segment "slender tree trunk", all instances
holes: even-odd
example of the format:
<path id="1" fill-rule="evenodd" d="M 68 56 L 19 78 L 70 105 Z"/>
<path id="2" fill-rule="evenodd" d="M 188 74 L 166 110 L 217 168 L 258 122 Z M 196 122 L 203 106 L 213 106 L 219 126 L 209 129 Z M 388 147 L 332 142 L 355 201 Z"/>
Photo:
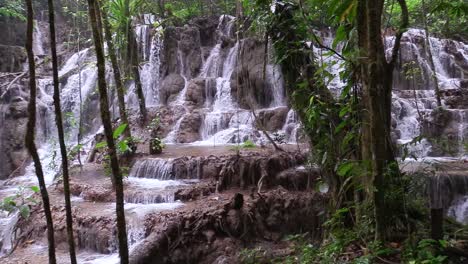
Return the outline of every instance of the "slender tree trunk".
<path id="1" fill-rule="evenodd" d="M 128 39 L 129 43 L 129 52 L 131 55 L 131 65 L 134 79 L 135 87 L 138 99 L 140 112 L 140 118 L 143 125 L 147 119 L 147 115 L 145 99 L 141 81 L 139 67 L 138 48 L 136 40 L 132 30 L 129 29 Z"/>
<path id="2" fill-rule="evenodd" d="M 53 72 L 54 94 L 54 103 L 59 142 L 62 161 L 63 179 L 64 192 L 66 212 L 66 223 L 70 257 L 71 263 L 76 264 L 77 263 L 75 249 L 75 243 L 73 233 L 73 223 L 71 203 L 70 196 L 69 173 L 67 150 L 66 147 L 61 107 L 58 68 L 58 64 L 56 44 L 55 22 L 54 7 L 53 0 L 48 0 L 50 34 Z"/>
<path id="3" fill-rule="evenodd" d="M 123 134 L 127 137 L 131 137 L 131 131 L 125 104 L 125 92 L 123 83 L 121 78 L 121 74 L 118 63 L 114 46 L 112 40 L 112 34 L 110 29 L 110 25 L 107 17 L 107 13 L 105 7 L 101 7 L 102 15 L 102 20 L 104 28 L 106 44 L 107 44 L 109 57 L 112 65 L 115 84 L 116 84 L 117 96 L 119 108 L 119 113 L 122 123 L 129 125 Z"/>
<path id="4" fill-rule="evenodd" d="M 107 144 L 109 151 L 111 169 L 115 184 L 114 185 L 116 196 L 116 207 L 117 223 L 119 246 L 119 255 L 120 253 L 121 264 L 129 264 L 129 257 L 127 237 L 125 216 L 124 207 L 124 194 L 123 181 L 119 165 L 113 134 L 110 116 L 106 83 L 105 76 L 105 61 L 102 43 L 102 37 L 99 30 L 96 19 L 97 18 L 95 0 L 88 0 L 89 10 L 89 15 L 92 28 L 97 60 L 98 70 L 98 86 L 100 97 L 100 103 L 101 117 L 104 128 Z"/>
<path id="5" fill-rule="evenodd" d="M 407 8 L 404 0 L 397 0 L 402 8 L 403 20 L 401 28 L 396 38 L 391 61 L 387 63 L 381 32 L 381 23 L 384 4 L 384 0 L 359 0 L 358 7 L 357 25 L 359 38 L 358 43 L 361 59 L 361 75 L 363 110 L 361 149 L 362 157 L 369 170 L 364 182 L 368 196 L 373 201 L 376 226 L 376 239 L 384 241 L 386 236 L 388 214 L 385 201 L 388 178 L 398 173 L 398 166 L 395 161 L 390 133 L 391 129 L 391 106 L 392 76 L 395 62 L 399 49 L 402 32 L 407 27 Z"/>
<path id="6" fill-rule="evenodd" d="M 48 242 L 49 248 L 48 247 L 49 264 L 56 264 L 55 247 L 54 230 L 49 198 L 44 177 L 44 175 L 41 163 L 34 140 L 35 140 L 36 109 L 36 94 L 37 94 L 35 65 L 33 49 L 33 29 L 34 17 L 32 4 L 32 0 L 26 0 L 27 10 L 27 37 L 26 46 L 30 76 L 29 87 L 30 85 L 30 97 L 28 107 L 28 116 L 29 114 L 25 139 L 25 144 L 32 157 L 33 160 L 43 202 L 44 213 L 46 218 Z"/>
<path id="7" fill-rule="evenodd" d="M 127 50 L 127 58 L 126 58 L 128 65 L 127 72 L 132 74 L 134 79 L 135 89 L 138 97 L 140 114 L 141 124 L 144 124 L 147 118 L 145 99 L 142 87 L 139 69 L 138 47 L 136 39 L 131 26 L 130 7 L 130 0 L 125 0 L 125 15 L 128 19 L 128 22 L 126 26 Z"/>
<path id="8" fill-rule="evenodd" d="M 441 100 L 441 96 L 439 86 L 438 80 L 435 67 L 434 60 L 431 48 L 429 27 L 428 27 L 426 15 L 427 15 L 426 10 L 426 5 L 424 0 L 422 0 L 422 14 L 425 32 L 425 40 L 426 44 L 425 47 L 427 56 L 428 54 L 429 64 L 432 71 L 432 79 L 433 79 L 436 96 L 437 102 L 437 106 L 440 107 L 442 106 Z"/>

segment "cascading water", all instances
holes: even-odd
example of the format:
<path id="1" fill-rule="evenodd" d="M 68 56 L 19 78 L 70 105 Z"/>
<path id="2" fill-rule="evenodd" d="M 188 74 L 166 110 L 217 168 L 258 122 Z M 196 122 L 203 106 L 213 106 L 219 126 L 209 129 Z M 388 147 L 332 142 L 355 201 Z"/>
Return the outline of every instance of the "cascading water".
<path id="1" fill-rule="evenodd" d="M 152 178 L 162 180 L 167 180 L 171 178 L 172 168 L 172 159 L 146 159 L 144 160 L 138 160 L 130 172 L 130 177 L 145 178 Z"/>
<path id="2" fill-rule="evenodd" d="M 33 51 L 36 57 L 37 56 L 41 56 L 46 55 L 45 51 L 44 50 L 43 43 L 44 43 L 42 30 L 41 29 L 39 25 L 39 21 L 35 20 L 34 22 L 33 37 Z"/>
<path id="3" fill-rule="evenodd" d="M 163 47 L 163 30 L 161 26 L 153 27 L 158 21 L 154 15 L 146 14 L 143 17 L 143 24 L 137 25 L 135 30 L 136 32 L 140 53 L 142 58 L 145 62 L 141 67 L 140 74 L 147 107 L 156 106 L 160 104 L 159 83 L 160 85 L 160 71 L 161 63 L 160 54 Z M 134 108 L 138 108 L 138 101 L 136 97 L 132 97 L 129 102 Z"/>
<path id="4" fill-rule="evenodd" d="M 177 143 L 184 118 L 196 110 L 202 111 L 202 121 L 199 128 L 200 141 L 193 143 L 202 145 L 240 143 L 248 139 L 259 142 L 262 137 L 255 125 L 254 116 L 250 110 L 243 108 L 231 89 L 233 85 L 231 81 L 239 61 L 238 55 L 244 41 L 233 41 L 234 17 L 221 16 L 218 24 L 216 41 L 210 44 L 209 56 L 205 56 L 197 78 L 204 80 L 204 100 L 197 110 L 187 102 L 189 84 L 194 77 L 186 49 L 177 46 L 177 52 L 172 59 L 177 60 L 174 72 L 181 75 L 183 82 L 179 91 L 167 107 L 177 110 L 172 130 L 164 140 L 169 143 Z M 162 159 L 149 158 L 136 161 L 126 181 L 126 202 L 125 209 L 128 220 L 128 232 L 131 248 L 146 236 L 142 219 L 147 213 L 162 209 L 170 209 L 182 205 L 174 199 L 174 189 L 190 182 L 177 179 L 177 175 L 184 174 L 188 178 L 199 178 L 201 174 L 199 161 L 187 162 L 176 172 L 174 159 Z M 436 107 L 435 93 L 430 77 L 432 73 L 421 45 L 423 32 L 419 30 L 410 30 L 405 36 L 400 58 L 403 62 L 416 61 L 422 73 L 415 84 L 395 72 L 394 84 L 393 119 L 395 137 L 400 144 L 408 143 L 422 132 L 422 118 L 428 118 Z M 67 145 L 76 143 L 77 130 L 73 120 L 78 120 L 81 111 L 87 118 L 86 131 L 91 137 L 100 127 L 98 108 L 95 91 L 97 75 L 92 50 L 85 49 L 73 55 L 66 61 L 59 74 L 62 84 L 62 97 L 63 111 L 67 117 L 66 123 L 70 138 Z M 161 57 L 164 53 L 163 36 L 159 28 L 152 28 L 156 21 L 153 16 L 144 16 L 142 23 L 135 28 L 143 62 L 140 72 L 147 106 L 161 106 L 161 73 Z M 456 90 L 463 86 L 462 81 L 466 79 L 462 63 L 468 61 L 468 46 L 462 43 L 431 38 L 431 49 L 435 57 L 436 73 L 442 90 Z M 42 139 L 40 153 L 46 173 L 48 184 L 52 183 L 60 162 L 50 154 L 57 150 L 56 146 L 44 140 L 55 137 L 51 97 L 51 79 L 38 80 L 41 103 L 38 120 L 38 139 Z M 279 65 L 267 64 L 265 75 L 267 88 L 271 94 L 271 100 L 264 106 L 269 108 L 257 109 L 255 113 L 284 108 L 285 116 L 278 130 L 285 134 L 289 143 L 297 142 L 300 126 L 295 110 L 288 109 L 284 89 L 284 82 Z M 457 156 L 466 152 L 463 146 L 466 138 L 467 109 L 457 109 L 444 102 L 448 112 L 452 114 L 450 132 L 457 142 Z M 334 76 L 328 82 L 331 90 L 337 95 L 343 86 L 339 76 L 341 66 L 336 56 L 328 56 L 326 51 L 316 47 L 312 47 L 320 62 L 329 64 L 329 70 Z M 0 198 L 14 194 L 19 186 L 37 185 L 33 168 L 30 164 L 24 176 L 1 182 Z M 2 235 L 2 253 L 9 251 L 11 232 L 16 222 L 17 215 L 2 215 L 0 217 L 0 231 Z M 458 193 L 448 212 L 460 221 L 466 221 L 468 200 L 462 193 Z M 118 263 L 118 254 L 97 257 L 92 254 L 81 252 L 80 263 Z M 418 156 L 432 155 L 432 145 L 426 140 L 410 148 Z M 92 229 L 82 233 L 83 244 L 90 244 L 85 249 L 93 248 L 94 237 L 99 234 Z M 37 55 L 45 55 L 40 28 L 36 26 L 35 34 Z M 137 108 L 138 104 L 133 92 L 129 92 L 126 99 L 130 108 Z M 394 39 L 386 37 L 386 47 L 390 52 Z M 329 34 L 323 36 L 324 44 L 329 45 L 333 39 Z M 111 239 L 109 252 L 115 253 L 115 237 Z M 78 95 L 80 90 L 85 106 L 81 109 Z M 106 203 L 106 210 L 113 211 L 113 204 Z M 83 200 L 75 199 L 78 203 Z"/>

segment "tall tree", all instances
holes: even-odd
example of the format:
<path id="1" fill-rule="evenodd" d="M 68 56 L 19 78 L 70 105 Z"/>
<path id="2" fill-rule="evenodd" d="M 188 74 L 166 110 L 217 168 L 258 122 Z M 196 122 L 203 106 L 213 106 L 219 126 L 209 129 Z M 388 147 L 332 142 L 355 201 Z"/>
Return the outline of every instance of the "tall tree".
<path id="1" fill-rule="evenodd" d="M 436 96 L 437 106 L 440 107 L 442 106 L 441 100 L 441 96 L 439 86 L 436 70 L 432 51 L 431 47 L 429 27 L 427 21 L 427 17 L 428 13 L 426 13 L 427 7 L 425 1 L 426 0 L 422 0 L 421 2 L 422 10 L 422 20 L 424 25 L 425 33 L 425 44 L 426 54 L 428 55 L 428 59 L 430 67 L 432 71 L 432 75 L 431 76 L 434 83 L 435 92 Z"/>
<path id="2" fill-rule="evenodd" d="M 88 6 L 90 21 L 92 29 L 96 53 L 98 72 L 98 86 L 100 97 L 100 105 L 101 117 L 104 128 L 109 153 L 112 176 L 114 180 L 114 187 L 116 195 L 116 211 L 119 246 L 119 251 L 121 262 L 121 264 L 129 264 L 129 257 L 124 206 L 124 192 L 122 174 L 119 166 L 115 143 L 113 138 L 113 134 L 109 108 L 105 70 L 105 60 L 102 42 L 102 36 L 98 27 L 97 20 L 96 0 L 88 0 Z"/>
<path id="3" fill-rule="evenodd" d="M 127 124 L 128 126 L 124 133 L 126 137 L 131 137 L 131 131 L 127 113 L 125 103 L 125 89 L 121 78 L 121 74 L 118 63 L 114 46 L 112 39 L 112 35 L 109 21 L 107 17 L 107 10 L 105 5 L 103 5 L 100 10 L 96 10 L 101 12 L 101 16 L 104 28 L 105 36 L 106 43 L 108 48 L 108 52 L 112 67 L 113 71 L 114 79 L 116 86 L 118 103 L 119 107 L 119 112 L 122 123 Z"/>
<path id="4" fill-rule="evenodd" d="M 70 195 L 69 174 L 68 158 L 65 140 L 64 129 L 61 109 L 59 80 L 58 71 L 58 65 L 56 39 L 54 5 L 53 0 L 48 0 L 50 34 L 53 74 L 54 96 L 53 95 L 58 134 L 61 156 L 62 160 L 63 180 L 66 215 L 66 222 L 70 259 L 72 264 L 77 264 L 75 249 L 75 245 L 73 231 L 73 220 Z"/>
<path id="5" fill-rule="evenodd" d="M 393 146 L 390 134 L 391 128 L 391 122 L 392 76 L 400 47 L 401 38 L 408 25 L 408 12 L 405 0 L 398 0 L 402 13 L 402 22 L 396 37 L 390 61 L 387 62 L 381 32 L 381 24 L 385 0 L 358 0 L 357 13 L 358 46 L 361 60 L 360 65 L 362 92 L 363 115 L 362 119 L 362 141 L 361 145 L 362 159 L 369 162 L 368 166 L 368 173 L 364 183 L 368 194 L 373 201 L 376 226 L 376 238 L 380 240 L 386 240 L 386 224 L 387 214 L 385 201 L 386 197 L 386 186 L 388 179 L 398 173 L 398 165 L 395 161 Z"/>
<path id="6" fill-rule="evenodd" d="M 137 94 L 139 105 L 140 112 L 140 116 L 142 124 L 146 121 L 147 117 L 146 105 L 140 75 L 139 66 L 138 47 L 136 39 L 132 27 L 132 22 L 130 8 L 130 0 L 125 0 L 124 5 L 124 15 L 126 19 L 125 31 L 126 34 L 127 56 L 126 60 L 129 68 L 128 73 L 132 73 L 134 80 L 135 89 Z"/>
<path id="7" fill-rule="evenodd" d="M 32 157 L 34 163 L 35 169 L 39 184 L 47 226 L 49 264 L 56 264 L 54 230 L 49 198 L 44 178 L 44 174 L 41 163 L 34 140 L 35 140 L 36 109 L 36 97 L 37 93 L 35 63 L 33 49 L 33 38 L 34 16 L 32 2 L 32 0 L 26 0 L 27 12 L 27 32 L 26 49 L 28 58 L 28 62 L 30 79 L 29 83 L 30 89 L 30 97 L 28 107 L 28 114 L 29 116 L 26 129 L 25 144 Z"/>

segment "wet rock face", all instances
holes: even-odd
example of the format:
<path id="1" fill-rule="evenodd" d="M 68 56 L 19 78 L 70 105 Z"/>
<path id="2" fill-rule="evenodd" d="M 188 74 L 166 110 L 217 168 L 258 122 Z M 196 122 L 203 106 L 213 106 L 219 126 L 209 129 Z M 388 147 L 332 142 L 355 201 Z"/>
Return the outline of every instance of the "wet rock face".
<path id="1" fill-rule="evenodd" d="M 24 139 L 26 128 L 28 113 L 27 109 L 28 105 L 27 99 L 23 85 L 16 84 L 12 86 L 8 92 L 7 91 L 1 101 L 0 108 L 0 121 L 1 125 L 0 130 L 0 149 L 3 149 L 0 153 L 0 179 L 4 179 L 10 175 L 13 171 L 22 166 L 24 161 L 28 158 L 27 152 L 24 146 Z"/>
<path id="2" fill-rule="evenodd" d="M 263 110 L 258 113 L 258 117 L 259 121 L 267 131 L 271 131 L 272 132 L 277 131 L 281 129 L 285 123 L 287 114 L 288 114 L 289 109 L 286 107 L 278 107 L 280 108 L 273 109 L 269 109 Z"/>
<path id="3" fill-rule="evenodd" d="M 428 119 L 423 122 L 422 134 L 427 137 L 432 146 L 430 153 L 431 156 L 455 156 L 461 153 L 463 146 L 460 145 L 468 138 L 468 131 L 463 128 L 463 124 L 467 122 L 468 112 L 467 110 L 450 111 L 446 110 L 434 110 Z"/>
<path id="4" fill-rule="evenodd" d="M 170 101 L 174 101 L 176 99 L 177 95 L 184 87 L 185 82 L 181 75 L 180 74 L 172 73 L 165 77 L 162 82 L 160 90 L 161 97 L 162 103 L 166 103 Z"/>
<path id="5" fill-rule="evenodd" d="M 243 63 L 236 67 L 231 77 L 231 92 L 240 105 L 242 107 L 248 109 L 251 107 L 260 108 L 264 108 L 269 106 L 273 99 L 272 93 L 268 86 L 268 84 L 264 79 L 264 68 L 265 52 L 264 43 L 260 41 L 252 39 L 244 39 L 241 44 L 239 61 Z"/>
<path id="6" fill-rule="evenodd" d="M 24 48 L 19 46 L 10 46 L 0 45 L 0 72 L 18 72 L 23 71 L 23 64 L 27 62 L 27 57 L 26 52 Z"/>
<path id="7" fill-rule="evenodd" d="M 204 46 L 213 46 L 215 45 L 217 40 L 215 34 L 212 33 L 216 31 L 216 30 L 218 26 L 219 19 L 220 18 L 216 16 L 214 17 L 199 17 L 195 18 L 190 22 L 199 29 L 201 45 Z"/>
<path id="8" fill-rule="evenodd" d="M 202 56 L 200 34 L 199 29 L 196 27 L 191 25 L 187 25 L 183 27 L 169 27 L 165 30 L 164 37 L 164 46 L 161 61 L 161 75 L 163 78 L 171 74 L 177 73 L 184 75 L 188 78 L 192 78 L 198 75 L 199 72 L 202 65 Z"/>
<path id="9" fill-rule="evenodd" d="M 191 105 L 198 108 L 202 107 L 205 103 L 206 98 L 209 97 L 213 98 L 215 93 L 216 93 L 216 89 L 213 89 L 209 92 L 206 86 L 206 80 L 201 78 L 197 78 L 192 80 L 191 80 L 187 87 L 186 100 L 191 103 Z"/>
<path id="10" fill-rule="evenodd" d="M 191 143 L 196 141 L 200 139 L 199 130 L 201 125 L 202 119 L 201 115 L 197 112 L 193 112 L 193 113 L 188 114 L 184 117 L 182 121 L 181 120 L 180 128 L 177 139 L 178 143 Z"/>

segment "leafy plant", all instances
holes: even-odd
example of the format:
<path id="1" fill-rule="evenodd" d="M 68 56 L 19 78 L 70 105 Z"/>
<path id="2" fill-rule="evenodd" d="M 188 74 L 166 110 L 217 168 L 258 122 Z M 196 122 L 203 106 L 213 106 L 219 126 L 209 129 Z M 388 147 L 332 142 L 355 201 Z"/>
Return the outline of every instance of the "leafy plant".
<path id="1" fill-rule="evenodd" d="M 405 254 L 407 258 L 407 262 L 411 264 L 439 264 L 446 263 L 448 257 L 440 253 L 448 246 L 448 242 L 444 240 L 437 241 L 432 239 L 421 239 L 417 244 L 416 248 L 407 247 Z"/>
<path id="2" fill-rule="evenodd" d="M 23 2 L 19 0 L 0 0 L 0 18 L 7 17 L 12 18 L 16 18 L 22 21 L 26 21 L 25 11 L 23 6 Z"/>
<path id="3" fill-rule="evenodd" d="M 254 249 L 244 248 L 246 249 L 242 249 L 240 253 L 240 259 L 242 263 L 247 264 L 254 264 L 259 263 L 262 256 L 263 255 L 265 254 L 265 250 L 263 250 L 260 248 L 252 248 Z"/>
<path id="4" fill-rule="evenodd" d="M 150 150 L 150 154 L 158 154 L 162 153 L 162 152 L 165 147 L 165 145 L 160 138 L 156 137 L 150 139 L 149 144 Z"/>
<path id="5" fill-rule="evenodd" d="M 25 219 L 27 219 L 30 215 L 30 211 L 31 205 L 34 205 L 38 203 L 33 197 L 28 195 L 25 191 L 29 189 L 35 193 L 39 193 L 39 187 L 34 186 L 27 188 L 23 187 L 19 187 L 19 188 L 15 195 L 4 198 L 0 203 L 0 210 L 6 211 L 11 214 L 17 211 L 21 214 L 19 215 Z"/>
<path id="6" fill-rule="evenodd" d="M 252 141 L 251 140 L 247 140 L 241 144 L 241 147 L 245 149 L 254 148 L 256 148 L 256 144 Z"/>

